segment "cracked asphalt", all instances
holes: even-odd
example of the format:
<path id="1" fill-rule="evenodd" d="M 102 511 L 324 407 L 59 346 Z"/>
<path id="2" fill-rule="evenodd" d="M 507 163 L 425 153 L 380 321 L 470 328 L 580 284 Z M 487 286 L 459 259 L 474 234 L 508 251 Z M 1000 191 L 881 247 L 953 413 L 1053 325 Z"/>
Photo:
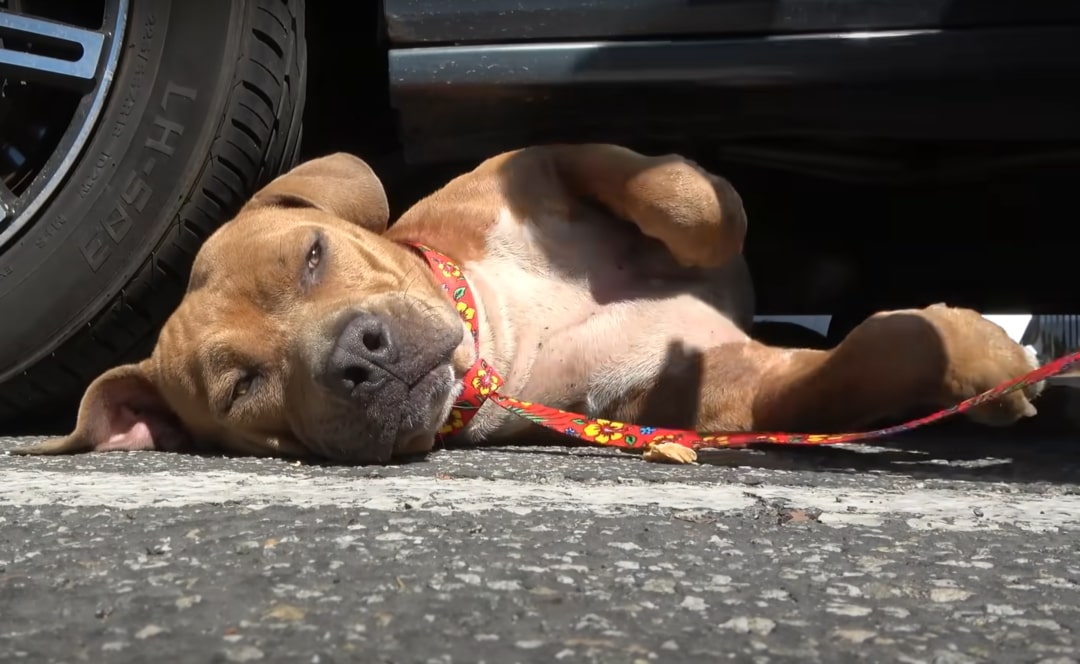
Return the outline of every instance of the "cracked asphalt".
<path id="1" fill-rule="evenodd" d="M 9 662 L 418 662 L 846 662 L 1072 662 L 1080 659 L 1080 558 L 1076 554 L 1080 504 L 1080 464 L 1073 438 L 1023 430 L 1004 433 L 945 429 L 875 448 L 775 449 L 707 454 L 692 468 L 647 464 L 632 456 L 595 449 L 518 447 L 440 451 L 421 461 L 386 467 L 333 467 L 274 460 L 206 458 L 155 453 L 114 453 L 51 458 L 0 457 L 0 661 Z M 31 439 L 0 438 L 0 452 Z"/>

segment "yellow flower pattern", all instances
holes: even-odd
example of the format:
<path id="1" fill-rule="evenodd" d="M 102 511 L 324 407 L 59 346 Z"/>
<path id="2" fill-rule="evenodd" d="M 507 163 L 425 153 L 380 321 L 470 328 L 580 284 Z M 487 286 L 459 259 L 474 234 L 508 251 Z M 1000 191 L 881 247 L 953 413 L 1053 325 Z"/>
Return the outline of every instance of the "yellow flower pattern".
<path id="1" fill-rule="evenodd" d="M 500 382 L 499 376 L 485 367 L 477 370 L 471 382 L 471 386 L 483 396 L 487 396 L 499 388 Z"/>
<path id="2" fill-rule="evenodd" d="M 605 444 L 622 439 L 624 434 L 623 431 L 625 424 L 621 422 L 607 420 L 598 418 L 585 426 L 582 432 L 584 438 L 593 440 L 601 444 Z"/>
<path id="3" fill-rule="evenodd" d="M 461 429 L 465 426 L 463 414 L 460 408 L 452 408 L 450 414 L 449 418 L 439 431 L 440 434 L 445 435 L 452 433 Z"/>
<path id="4" fill-rule="evenodd" d="M 475 309 L 471 307 L 465 302 L 457 302 L 456 308 L 461 317 L 468 323 L 471 323 L 475 316 Z"/>

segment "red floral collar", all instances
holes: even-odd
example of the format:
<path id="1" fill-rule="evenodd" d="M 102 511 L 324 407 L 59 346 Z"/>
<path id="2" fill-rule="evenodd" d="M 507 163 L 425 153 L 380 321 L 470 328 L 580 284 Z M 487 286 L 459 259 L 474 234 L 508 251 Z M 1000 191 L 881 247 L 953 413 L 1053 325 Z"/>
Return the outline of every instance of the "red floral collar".
<path id="1" fill-rule="evenodd" d="M 462 271 L 444 255 L 424 245 L 415 245 L 427 262 L 441 288 L 452 302 L 473 338 L 476 351 L 476 360 L 463 378 L 464 389 L 452 407 L 448 420 L 439 431 L 439 436 L 450 436 L 465 428 L 481 407 L 503 383 L 497 372 L 481 357 L 479 321 L 474 295 Z"/>

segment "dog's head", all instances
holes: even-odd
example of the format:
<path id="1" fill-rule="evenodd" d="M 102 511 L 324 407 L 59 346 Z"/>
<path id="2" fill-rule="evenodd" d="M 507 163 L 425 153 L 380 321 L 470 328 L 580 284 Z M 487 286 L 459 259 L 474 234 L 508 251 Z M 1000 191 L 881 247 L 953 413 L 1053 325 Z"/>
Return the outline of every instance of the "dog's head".
<path id="1" fill-rule="evenodd" d="M 121 449 L 150 449 L 316 457 L 350 463 L 385 462 L 395 455 L 428 451 L 448 414 L 461 378 L 473 359 L 472 339 L 417 252 L 382 237 L 388 221 L 388 205 L 381 183 L 363 160 L 339 153 L 302 164 L 269 184 L 205 242 L 195 259 L 187 293 L 162 330 L 151 357 L 139 363 L 114 368 L 93 381 L 83 398 L 75 432 L 24 451 L 32 454 Z"/>

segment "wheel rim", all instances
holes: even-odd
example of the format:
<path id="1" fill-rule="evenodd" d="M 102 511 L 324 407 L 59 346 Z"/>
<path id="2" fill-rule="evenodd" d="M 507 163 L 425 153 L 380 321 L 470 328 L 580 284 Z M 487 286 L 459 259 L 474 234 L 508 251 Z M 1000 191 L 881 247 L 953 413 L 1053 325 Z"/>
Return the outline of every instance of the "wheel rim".
<path id="1" fill-rule="evenodd" d="M 80 155 L 97 122 L 119 61 L 130 0 L 79 0 L 63 3 L 52 0 L 0 0 L 0 250 L 23 230 L 64 179 Z"/>

